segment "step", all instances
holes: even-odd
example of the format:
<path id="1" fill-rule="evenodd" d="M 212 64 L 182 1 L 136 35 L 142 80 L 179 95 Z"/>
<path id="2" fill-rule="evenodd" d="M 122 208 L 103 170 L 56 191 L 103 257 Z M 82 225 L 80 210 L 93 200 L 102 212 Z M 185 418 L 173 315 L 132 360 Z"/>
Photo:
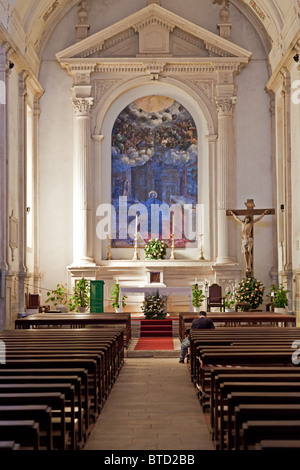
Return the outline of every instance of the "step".
<path id="1" fill-rule="evenodd" d="M 168 331 L 172 331 L 172 325 L 141 325 L 141 331 L 144 330 L 155 330 Z"/>
<path id="2" fill-rule="evenodd" d="M 168 332 L 159 330 L 155 331 L 156 330 L 152 331 L 141 331 L 140 333 L 140 337 L 153 337 L 157 336 L 166 337 L 172 337 L 172 331 Z"/>

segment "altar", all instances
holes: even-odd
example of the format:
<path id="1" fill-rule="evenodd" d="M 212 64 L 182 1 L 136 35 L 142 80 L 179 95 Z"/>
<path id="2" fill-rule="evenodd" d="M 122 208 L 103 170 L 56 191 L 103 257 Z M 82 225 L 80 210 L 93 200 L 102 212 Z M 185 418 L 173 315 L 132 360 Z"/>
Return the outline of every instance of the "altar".
<path id="1" fill-rule="evenodd" d="M 158 291 L 160 296 L 178 295 L 183 296 L 185 295 L 189 297 L 189 312 L 193 312 L 192 291 L 191 287 L 170 287 L 155 285 L 151 286 L 139 287 L 121 287 L 119 294 L 119 300 L 120 312 L 122 312 L 122 296 L 128 294 L 139 294 L 150 295 Z"/>
<path id="2" fill-rule="evenodd" d="M 179 254 L 177 259 L 173 260 L 168 259 L 162 260 L 122 260 L 118 259 L 104 260 L 93 267 L 69 267 L 71 285 L 83 277 L 87 279 L 104 281 L 104 311 L 108 313 L 113 312 L 111 297 L 111 290 L 116 282 L 120 287 L 120 297 L 127 294 L 126 307 L 122 309 L 126 313 L 141 313 L 141 303 L 145 295 L 157 291 L 162 295 L 168 296 L 168 309 L 174 313 L 193 312 L 192 301 L 192 285 L 197 283 L 204 292 L 205 286 L 215 282 L 221 285 L 224 293 L 239 281 L 241 276 L 241 267 L 235 263 L 219 266 L 206 260 L 188 259 L 179 259 Z"/>

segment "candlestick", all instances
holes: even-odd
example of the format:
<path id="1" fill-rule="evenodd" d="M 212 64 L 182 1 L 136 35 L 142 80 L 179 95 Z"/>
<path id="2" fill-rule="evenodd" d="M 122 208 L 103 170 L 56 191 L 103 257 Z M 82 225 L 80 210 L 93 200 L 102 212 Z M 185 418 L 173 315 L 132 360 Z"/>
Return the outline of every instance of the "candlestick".
<path id="1" fill-rule="evenodd" d="M 170 237 L 172 241 L 171 248 L 171 253 L 170 258 L 171 260 L 175 260 L 176 259 L 175 254 L 175 247 L 174 234 L 171 234 Z"/>
<path id="2" fill-rule="evenodd" d="M 110 235 L 107 235 L 107 260 L 112 260 L 111 245 L 111 240 L 110 242 L 111 238 Z"/>
<path id="3" fill-rule="evenodd" d="M 199 260 L 205 260 L 203 253 L 203 249 L 202 242 L 203 234 L 200 234 L 199 237 L 200 240 L 199 245 Z"/>

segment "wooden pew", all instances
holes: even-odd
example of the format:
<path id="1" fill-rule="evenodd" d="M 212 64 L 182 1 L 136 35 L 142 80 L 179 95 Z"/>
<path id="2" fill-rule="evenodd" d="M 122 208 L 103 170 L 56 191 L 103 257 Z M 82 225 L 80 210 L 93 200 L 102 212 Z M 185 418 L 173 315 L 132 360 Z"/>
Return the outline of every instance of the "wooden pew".
<path id="1" fill-rule="evenodd" d="M 274 420 L 270 421 L 256 421 L 252 420 L 243 424 L 242 428 L 243 436 L 243 450 L 249 450 L 255 446 L 255 444 L 259 442 L 264 439 L 283 439 L 288 441 L 291 440 L 300 440 L 300 420 L 286 420 L 278 421 Z"/>
<path id="2" fill-rule="evenodd" d="M 19 377 L 30 376 L 34 376 L 38 378 L 43 376 L 47 373 L 47 377 L 51 376 L 51 380 L 69 380 L 69 377 L 79 377 L 81 381 L 82 395 L 83 420 L 84 430 L 83 428 L 85 442 L 87 438 L 91 431 L 91 412 L 90 408 L 91 406 L 89 393 L 88 380 L 88 373 L 86 369 L 53 369 L 49 368 L 45 369 L 27 369 L 23 368 L 21 369 L 17 368 L 13 369 L 0 369 L 0 382 L 4 376 L 16 376 L 17 373 Z"/>
<path id="3" fill-rule="evenodd" d="M 44 448 L 49 451 L 53 449 L 52 422 L 51 408 L 46 405 L 12 405 L 8 406 L 0 406 L 0 415 L 2 420 L 14 421 L 15 420 L 32 420 L 39 424 L 40 446 L 40 451 Z"/>
<path id="4" fill-rule="evenodd" d="M 292 361 L 293 352 L 292 345 L 295 340 L 300 338 L 300 329 L 295 327 L 282 329 L 276 327 L 246 328 L 226 328 L 211 330 L 191 330 L 191 379 L 199 391 L 199 397 L 205 412 L 205 406 L 210 407 L 210 418 L 212 437 L 215 441 L 216 447 L 222 449 L 235 449 L 233 439 L 235 435 L 233 425 L 235 418 L 234 412 L 231 408 L 231 396 L 244 393 L 245 404 L 247 399 L 257 398 L 258 390 L 263 390 L 264 399 L 271 394 L 280 393 L 283 389 L 288 395 L 293 393 L 285 390 L 299 390 L 300 369 Z M 288 406 L 290 398 L 284 398 L 283 404 Z M 291 415 L 296 418 L 298 413 L 290 411 Z"/>
<path id="5" fill-rule="evenodd" d="M 54 385 L 62 384 L 69 384 L 75 388 L 74 401 L 70 407 L 71 416 L 66 414 L 69 403 L 65 403 L 65 423 L 70 416 L 69 422 L 71 439 L 71 448 L 78 448 L 78 443 L 81 444 L 89 433 L 89 424 L 96 419 L 123 364 L 124 358 L 124 344 L 123 339 L 124 333 L 122 329 L 72 329 L 57 330 L 47 328 L 46 330 L 11 330 L 0 332 L 0 339 L 6 343 L 6 362 L 0 372 L 0 381 L 2 376 L 2 389 L 6 384 L 10 391 L 19 387 L 37 387 L 52 390 Z M 11 394 L 4 394 L 0 386 L 0 404 L 2 396 Z M 85 382 L 81 382 L 83 370 L 85 374 Z M 32 372 L 29 376 L 24 374 L 24 370 Z M 78 369 L 81 369 L 80 378 L 77 373 Z M 84 406 L 84 415 L 80 412 Z M 66 395 L 66 402 L 70 397 Z M 77 430 L 77 420 L 79 425 Z"/>
<path id="6" fill-rule="evenodd" d="M 15 320 L 15 328 L 18 329 L 41 328 L 61 327 L 66 328 L 82 328 L 93 327 L 98 329 L 107 327 L 112 329 L 113 327 L 117 329 L 121 327 L 124 333 L 124 343 L 127 348 L 131 340 L 131 323 L 130 314 L 87 314 L 75 313 L 77 314 L 71 313 L 66 314 L 58 314 L 44 313 L 32 315 Z"/>
<path id="7" fill-rule="evenodd" d="M 40 450 L 39 427 L 38 423 L 37 423 L 32 420 L 15 420 L 11 421 L 7 420 L 0 420 L 0 440 L 12 440 L 19 443 L 23 449 L 34 450 Z"/>
<path id="8" fill-rule="evenodd" d="M 69 413 L 70 417 L 69 422 L 69 429 L 70 440 L 69 444 L 71 450 L 78 450 L 77 443 L 78 435 L 77 433 L 75 417 L 75 395 L 74 386 L 69 383 L 62 383 L 58 384 L 54 383 L 40 384 L 24 384 L 14 383 L 4 384 L 0 383 L 0 401 L 1 399 L 1 394 L 26 393 L 38 393 L 57 392 L 61 393 L 65 396 L 66 404 L 70 409 Z"/>
<path id="9" fill-rule="evenodd" d="M 264 374 L 229 374 L 220 375 L 215 377 L 215 390 L 212 394 L 211 404 L 214 411 L 214 431 L 218 439 L 218 429 L 219 429 L 221 448 L 224 447 L 225 439 L 227 434 L 227 447 L 232 449 L 232 419 L 233 413 L 228 411 L 226 414 L 225 410 L 228 406 L 227 397 L 221 394 L 225 391 L 222 388 L 224 383 L 235 384 L 237 388 L 242 388 L 253 382 L 259 388 L 259 383 L 263 386 L 268 383 L 277 383 L 276 391 L 281 391 L 281 383 L 296 383 L 300 385 L 300 374 L 268 374 L 267 372 Z M 220 425 L 218 425 L 219 419 L 220 421 Z"/>
<path id="10" fill-rule="evenodd" d="M 65 410 L 66 414 L 67 430 L 69 426 L 72 430 L 72 422 L 75 422 L 74 431 L 77 435 L 77 445 L 82 446 L 85 440 L 84 425 L 83 418 L 81 381 L 79 377 L 68 375 L 67 378 L 68 382 L 74 387 L 74 411 L 71 403 L 71 409 L 68 405 L 68 397 L 66 397 L 67 401 Z M 48 384 L 65 384 L 66 380 L 66 376 L 58 376 L 40 375 L 36 376 L 22 375 L 11 375 L 7 376 L 0 374 L 0 380 L 1 384 L 35 384 L 40 385 L 44 390 L 45 386 L 48 390 Z M 52 419 L 54 422 L 56 418 L 55 412 L 53 412 Z"/>
<path id="11" fill-rule="evenodd" d="M 13 441 L 0 441 L 0 451 L 16 450 L 20 450 L 20 444 L 16 443 Z"/>
<path id="12" fill-rule="evenodd" d="M 299 393 L 300 389 L 300 382 L 288 382 L 278 381 L 276 382 L 245 382 L 241 383 L 233 382 L 225 382 L 220 385 L 220 397 L 221 395 L 220 404 L 220 441 L 218 447 L 222 450 L 226 449 L 225 443 L 224 436 L 225 438 L 224 429 L 224 418 L 225 414 L 224 409 L 225 404 L 227 395 L 235 391 L 244 391 L 250 394 L 253 392 L 257 392 L 259 391 L 268 394 L 272 392 L 295 392 Z M 218 436 L 218 425 L 216 421 L 215 431 Z"/>
<path id="13" fill-rule="evenodd" d="M 300 449 L 300 444 L 299 440 L 287 440 L 289 441 L 281 440 L 263 440 L 256 444 L 255 445 L 255 450 L 272 451 L 299 451 Z"/>
<path id="14" fill-rule="evenodd" d="M 235 407 L 234 412 L 235 429 L 234 436 L 235 445 L 228 444 L 228 450 L 240 450 L 242 445 L 242 428 L 243 424 L 250 420 L 258 421 L 259 420 L 265 421 L 266 420 L 275 420 L 279 421 L 284 420 L 299 420 L 300 412 L 300 404 L 288 404 L 284 403 L 278 404 L 273 404 L 265 403 L 260 405 L 256 404 L 241 404 Z"/>
<path id="15" fill-rule="evenodd" d="M 243 376 L 243 380 L 247 377 L 253 377 L 254 375 L 259 378 L 259 376 L 263 377 L 268 375 L 268 377 L 276 375 L 281 377 L 292 374 L 300 378 L 300 368 L 294 367 L 275 367 L 277 366 L 262 367 L 240 366 L 236 368 L 220 366 L 218 367 L 210 367 L 210 424 L 213 441 L 215 438 L 215 418 L 216 420 L 215 414 L 218 409 L 218 390 L 214 380 L 218 376 L 224 379 L 226 378 L 239 380 L 239 376 Z M 227 405 L 229 418 L 233 414 L 233 410 L 229 411 L 229 405 Z"/>

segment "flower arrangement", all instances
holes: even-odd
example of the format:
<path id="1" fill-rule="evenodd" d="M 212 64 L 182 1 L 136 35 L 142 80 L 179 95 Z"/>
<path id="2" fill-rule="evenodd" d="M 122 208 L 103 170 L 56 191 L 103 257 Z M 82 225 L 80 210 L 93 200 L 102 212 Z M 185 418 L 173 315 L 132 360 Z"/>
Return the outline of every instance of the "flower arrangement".
<path id="1" fill-rule="evenodd" d="M 168 244 L 163 241 L 162 241 L 157 238 L 153 239 L 150 239 L 144 248 L 146 258 L 149 259 L 162 259 L 166 256 Z"/>
<path id="2" fill-rule="evenodd" d="M 166 318 L 167 313 L 166 310 L 166 299 L 160 296 L 158 290 L 157 292 L 152 294 L 152 295 L 145 296 L 145 298 L 143 302 L 141 307 L 146 319 L 162 319 Z"/>
<path id="3" fill-rule="evenodd" d="M 236 292 L 235 298 L 236 297 L 236 302 L 247 303 L 250 305 L 251 310 L 257 309 L 261 305 L 263 301 L 264 287 L 262 283 L 258 280 L 256 278 L 252 278 L 248 277 L 243 279 L 240 283 Z M 245 308 L 242 307 L 241 310 L 245 312 Z"/>

